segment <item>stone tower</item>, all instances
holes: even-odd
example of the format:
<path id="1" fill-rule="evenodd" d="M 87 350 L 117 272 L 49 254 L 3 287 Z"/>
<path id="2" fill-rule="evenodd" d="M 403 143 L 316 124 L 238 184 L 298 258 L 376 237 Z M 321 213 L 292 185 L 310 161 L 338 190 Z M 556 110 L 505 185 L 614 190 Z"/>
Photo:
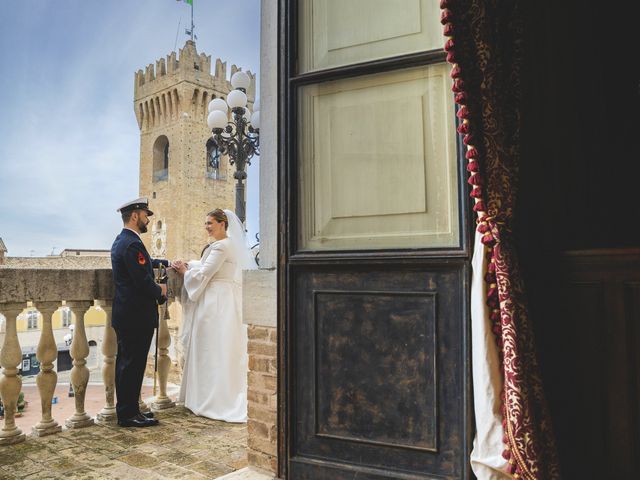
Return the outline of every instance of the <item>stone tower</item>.
<path id="1" fill-rule="evenodd" d="M 140 195 L 148 197 L 154 214 L 145 243 L 152 256 L 173 259 L 198 259 L 207 239 L 203 224 L 206 213 L 215 208 L 235 208 L 233 170 L 226 157 L 220 157 L 212 168 L 209 160 L 215 156 L 215 151 L 209 140 L 212 135 L 206 124 L 208 103 L 214 98 L 225 98 L 232 87 L 227 77 L 226 63 L 217 58 L 214 75 L 211 71 L 211 56 L 197 52 L 195 43 L 189 39 L 178 55 L 174 52 L 135 73 L 134 96 L 134 108 L 141 135 L 140 144 Z M 255 98 L 255 75 L 247 71 L 252 81 L 247 93 L 251 105 Z M 233 64 L 229 77 L 239 69 Z"/>

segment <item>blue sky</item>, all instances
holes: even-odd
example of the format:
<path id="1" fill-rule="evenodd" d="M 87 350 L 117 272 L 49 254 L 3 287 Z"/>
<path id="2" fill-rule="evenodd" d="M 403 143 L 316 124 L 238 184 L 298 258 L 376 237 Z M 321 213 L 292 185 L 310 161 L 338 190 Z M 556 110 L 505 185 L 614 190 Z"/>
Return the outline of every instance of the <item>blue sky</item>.
<path id="1" fill-rule="evenodd" d="M 175 0 L 1 0 L 0 6 L 0 235 L 12 256 L 46 255 L 67 248 L 109 248 L 122 223 L 115 209 L 125 201 L 138 197 L 139 132 L 133 109 L 133 79 L 135 71 L 183 46 L 187 38 L 183 29 L 190 21 L 190 6 Z M 252 71 L 259 72 L 259 0 L 194 0 L 194 16 L 197 50 L 227 62 Z M 247 223 L 250 239 L 257 230 L 258 162 L 257 158 L 249 171 Z M 176 46 L 176 32 L 180 19 L 181 24 Z"/>

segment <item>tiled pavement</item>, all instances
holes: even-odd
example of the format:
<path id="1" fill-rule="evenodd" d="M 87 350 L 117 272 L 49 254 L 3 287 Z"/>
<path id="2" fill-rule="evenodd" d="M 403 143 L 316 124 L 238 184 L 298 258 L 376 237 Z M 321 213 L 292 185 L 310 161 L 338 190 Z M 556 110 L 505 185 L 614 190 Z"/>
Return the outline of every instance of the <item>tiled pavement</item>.
<path id="1" fill-rule="evenodd" d="M 0 480 L 23 479 L 63 479 L 68 480 L 83 479 L 131 479 L 140 480 L 155 479 L 214 479 L 247 466 L 246 451 L 247 433 L 246 424 L 231 424 L 196 416 L 183 407 L 176 407 L 156 414 L 160 421 L 160 426 L 140 429 L 98 425 L 76 430 L 67 430 L 51 436 L 39 437 L 28 436 L 24 443 L 8 446 L 0 446 Z"/>

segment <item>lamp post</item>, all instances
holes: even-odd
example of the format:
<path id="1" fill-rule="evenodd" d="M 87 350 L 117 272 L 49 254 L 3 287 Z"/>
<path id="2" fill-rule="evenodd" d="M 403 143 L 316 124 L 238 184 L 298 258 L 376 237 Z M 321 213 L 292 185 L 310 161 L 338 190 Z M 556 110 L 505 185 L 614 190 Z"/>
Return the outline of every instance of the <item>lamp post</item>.
<path id="1" fill-rule="evenodd" d="M 245 186 L 244 182 L 247 177 L 246 169 L 254 155 L 259 155 L 259 128 L 260 116 L 258 102 L 254 103 L 254 113 L 250 112 L 247 106 L 247 98 L 246 91 L 250 84 L 250 78 L 245 72 L 239 71 L 230 78 L 233 89 L 228 95 L 226 101 L 219 98 L 214 99 L 209 103 L 207 123 L 212 132 L 218 154 L 229 154 L 229 163 L 237 168 L 233 175 L 237 182 L 236 187 L 235 212 L 241 222 L 245 223 Z M 233 116 L 229 122 L 228 115 L 230 109 Z"/>

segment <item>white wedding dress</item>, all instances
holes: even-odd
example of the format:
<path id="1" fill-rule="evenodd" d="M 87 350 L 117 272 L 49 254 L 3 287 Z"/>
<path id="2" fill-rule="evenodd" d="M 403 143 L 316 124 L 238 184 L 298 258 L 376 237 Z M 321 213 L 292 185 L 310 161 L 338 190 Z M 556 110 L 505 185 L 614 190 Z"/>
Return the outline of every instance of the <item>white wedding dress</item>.
<path id="1" fill-rule="evenodd" d="M 230 237 L 214 242 L 204 251 L 201 261 L 189 261 L 189 267 L 184 276 L 183 317 L 181 338 L 184 354 L 184 366 L 179 399 L 195 414 L 229 422 L 245 422 L 247 418 L 247 328 L 242 322 L 242 303 L 238 264 Z"/>

